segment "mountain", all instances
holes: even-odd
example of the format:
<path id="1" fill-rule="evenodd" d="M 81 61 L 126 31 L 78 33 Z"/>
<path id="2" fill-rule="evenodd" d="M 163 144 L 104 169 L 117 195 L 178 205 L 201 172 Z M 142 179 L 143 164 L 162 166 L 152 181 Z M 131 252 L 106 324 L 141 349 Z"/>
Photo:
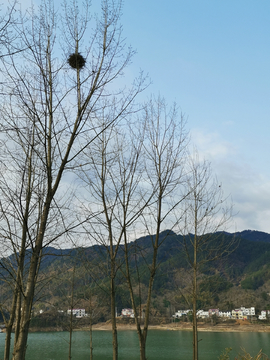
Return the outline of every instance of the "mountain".
<path id="1" fill-rule="evenodd" d="M 252 230 L 243 230 L 245 231 L 233 233 L 235 234 L 234 235 L 239 237 L 245 239 L 257 242 L 265 242 L 270 243 L 270 234 L 263 232 Z"/>
<path id="2" fill-rule="evenodd" d="M 218 307 L 223 310 L 229 310 L 238 306 L 255 306 L 257 310 L 270 308 L 270 235 L 262 232 L 247 230 L 242 232 L 209 234 L 211 240 L 217 247 L 220 241 L 229 243 L 233 242 L 233 250 L 216 261 L 204 264 L 198 279 L 200 294 L 197 307 L 206 309 L 213 307 Z M 34 311 L 52 309 L 67 310 L 70 306 L 71 295 L 75 300 L 75 307 L 89 308 L 89 299 L 94 299 L 97 309 L 96 321 L 109 319 L 110 300 L 108 291 L 110 282 L 107 251 L 104 246 L 95 245 L 85 248 L 67 249 L 61 250 L 50 247 L 45 250 L 41 266 L 34 307 Z M 171 231 L 166 231 L 160 234 L 160 246 L 158 254 L 158 267 L 154 283 L 152 302 L 153 313 L 168 316 L 175 310 L 189 307 L 191 284 L 191 273 L 184 247 L 184 237 Z M 138 303 L 145 302 L 149 277 L 149 271 L 148 267 L 152 256 L 152 241 L 150 235 L 140 238 L 129 244 L 132 254 L 130 258 L 131 271 Z M 121 244 L 116 261 L 119 268 L 116 279 L 117 288 L 116 293 L 117 309 L 131 307 L 128 288 L 122 270 L 124 271 L 124 252 Z M 9 304 L 11 297 L 10 289 L 2 279 L 8 279 L 9 275 L 5 268 L 0 269 L 0 301 Z M 14 257 L 7 259 L 2 259 L 0 263 L 6 266 L 10 262 L 14 267 Z"/>

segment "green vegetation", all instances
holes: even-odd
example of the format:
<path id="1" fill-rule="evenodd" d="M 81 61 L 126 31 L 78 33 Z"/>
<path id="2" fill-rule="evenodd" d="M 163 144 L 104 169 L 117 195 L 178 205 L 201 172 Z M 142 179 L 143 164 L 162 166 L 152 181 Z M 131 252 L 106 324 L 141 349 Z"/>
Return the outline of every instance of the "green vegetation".
<path id="1" fill-rule="evenodd" d="M 40 281 L 37 286 L 33 309 L 36 314 L 41 310 L 45 312 L 56 310 L 66 311 L 70 305 L 72 267 L 76 264 L 74 293 L 75 307 L 83 307 L 89 313 L 89 298 L 93 298 L 100 313 L 95 317 L 94 322 L 110 320 L 110 301 L 108 293 L 109 283 L 108 275 L 105 264 L 104 249 L 100 246 L 94 246 L 83 249 L 64 250 L 64 257 L 59 257 L 56 249 L 50 249 L 41 264 Z M 237 261 L 234 252 L 224 262 L 220 261 L 204 268 L 199 278 L 199 296 L 197 300 L 197 309 L 206 309 L 213 307 L 230 311 L 238 306 L 255 306 L 259 309 L 269 309 L 269 293 L 270 278 L 268 268 L 264 265 L 257 267 L 255 272 L 251 272 L 254 263 L 258 264 L 257 249 L 270 249 L 270 243 L 262 243 L 242 239 L 236 253 L 240 254 L 240 248 L 248 248 L 250 252 L 243 251 Z M 190 275 L 182 249 L 182 236 L 171 233 L 160 248 L 159 259 L 160 263 L 153 288 L 152 311 L 150 317 L 152 322 L 156 316 L 165 316 L 169 319 L 172 314 L 179 309 L 189 309 L 190 293 Z M 133 271 L 132 278 L 135 290 L 135 302 L 137 306 L 146 302 L 148 271 L 143 255 L 151 256 L 151 245 L 148 237 L 137 239 L 136 243 L 143 251 L 137 256 L 137 266 L 135 260 L 131 261 Z M 116 278 L 116 305 L 118 313 L 124 308 L 131 307 L 130 297 L 123 274 L 119 271 Z M 0 291 L 2 303 L 8 303 L 11 294 L 9 289 L 4 282 L 0 282 Z M 39 326 L 49 320 L 43 315 L 43 320 L 32 318 L 31 326 Z M 118 258 L 120 264 L 122 260 L 120 250 Z M 2 268 L 2 278 L 7 275 Z M 233 236 L 227 233 L 228 237 Z"/>
<path id="2" fill-rule="evenodd" d="M 200 291 L 208 291 L 214 293 L 219 293 L 225 291 L 226 291 L 232 287 L 234 285 L 233 284 L 225 279 L 218 275 L 215 275 L 207 277 L 200 283 L 199 288 L 200 286 Z"/>
<path id="3" fill-rule="evenodd" d="M 249 276 L 241 282 L 241 285 L 243 289 L 247 289 L 256 290 L 264 284 L 264 280 L 266 277 L 266 271 L 263 269 L 262 269 L 258 271 Z"/>

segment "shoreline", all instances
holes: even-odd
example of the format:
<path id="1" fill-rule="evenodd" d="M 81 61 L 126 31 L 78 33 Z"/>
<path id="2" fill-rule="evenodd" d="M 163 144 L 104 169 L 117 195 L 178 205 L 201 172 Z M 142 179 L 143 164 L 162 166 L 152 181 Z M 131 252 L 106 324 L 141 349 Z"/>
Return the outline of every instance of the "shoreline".
<path id="1" fill-rule="evenodd" d="M 226 323 L 225 321 L 221 323 L 215 324 L 200 322 L 198 324 L 198 332 L 263 332 L 270 333 L 270 325 L 268 322 L 267 324 L 251 323 L 246 320 L 236 320 L 235 323 Z M 179 322 L 177 323 L 164 323 L 156 325 L 149 325 L 148 328 L 150 330 L 156 330 L 179 331 L 192 331 L 192 323 L 188 322 Z M 68 331 L 68 327 L 60 327 L 62 326 L 54 327 L 54 326 L 42 328 L 38 327 L 30 327 L 29 332 L 59 332 Z M 136 327 L 135 323 L 119 322 L 117 324 L 117 331 L 136 331 Z M 93 325 L 92 328 L 93 331 L 111 331 L 111 321 L 99 323 Z M 89 325 L 81 325 L 83 326 L 74 327 L 72 331 L 90 331 Z"/>
<path id="2" fill-rule="evenodd" d="M 270 332 L 270 324 L 253 324 L 246 321 L 239 320 L 234 324 L 230 324 L 222 323 L 214 325 L 205 323 L 198 323 L 198 331 L 207 332 Z M 192 331 L 192 323 L 168 323 L 170 324 L 153 325 L 149 325 L 148 330 L 157 330 L 180 331 Z M 93 330 L 111 331 L 111 325 L 108 321 L 107 323 L 99 323 L 92 326 Z M 136 330 L 136 324 L 125 324 L 117 323 L 117 330 L 119 331 Z M 87 330 L 86 328 L 84 329 L 77 329 L 80 330 Z"/>

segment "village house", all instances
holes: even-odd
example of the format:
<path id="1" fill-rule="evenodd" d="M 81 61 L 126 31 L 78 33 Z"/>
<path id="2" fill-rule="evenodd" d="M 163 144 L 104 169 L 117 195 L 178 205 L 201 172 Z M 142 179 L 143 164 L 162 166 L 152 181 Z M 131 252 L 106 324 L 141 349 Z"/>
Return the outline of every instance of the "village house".
<path id="1" fill-rule="evenodd" d="M 219 316 L 219 309 L 209 309 L 208 313 L 209 311 L 209 317 L 214 315 Z"/>
<path id="2" fill-rule="evenodd" d="M 75 317 L 76 315 L 76 318 L 81 318 L 87 316 L 86 311 L 85 313 L 85 309 L 72 309 L 72 313 Z M 71 309 L 68 309 L 67 312 L 68 315 L 72 314 L 71 313 Z"/>
<path id="3" fill-rule="evenodd" d="M 266 320 L 267 319 L 266 315 L 266 311 L 264 310 L 262 310 L 261 313 L 262 314 L 258 316 L 258 319 L 261 320 Z"/>
<path id="4" fill-rule="evenodd" d="M 189 310 L 179 310 L 173 315 L 172 316 L 172 317 L 177 318 L 179 318 L 183 316 L 184 315 L 189 315 L 187 314 L 192 313 L 192 310 L 188 309 Z"/>
<path id="5" fill-rule="evenodd" d="M 196 314 L 198 318 L 203 318 L 201 319 L 205 318 L 209 318 L 209 311 L 199 310 L 198 310 Z"/>
<path id="6" fill-rule="evenodd" d="M 246 307 L 241 307 L 242 315 L 243 315 L 243 319 L 249 319 L 253 316 L 255 316 L 255 307 L 245 308 Z"/>
<path id="7" fill-rule="evenodd" d="M 246 319 L 251 319 L 254 315 L 255 317 L 255 307 L 246 308 L 244 307 L 240 307 L 240 308 L 230 311 L 219 311 L 219 309 L 210 309 L 207 311 L 201 309 L 197 311 L 196 316 L 199 318 L 208 318 L 214 315 L 218 317 L 226 318 L 239 319 L 245 320 Z M 189 312 L 192 313 L 192 310 L 179 310 L 171 317 L 178 318 L 179 318 L 183 316 L 183 315 L 187 315 Z M 268 316 L 270 319 L 270 310 L 263 310 L 257 319 L 261 320 L 265 320 Z"/>
<path id="8" fill-rule="evenodd" d="M 234 309 L 236 310 L 232 310 L 232 318 L 235 319 L 243 319 L 243 314 L 241 309 Z"/>
<path id="9" fill-rule="evenodd" d="M 269 316 L 270 318 L 270 310 L 262 310 L 260 315 L 258 317 L 259 320 L 266 320 Z"/>
<path id="10" fill-rule="evenodd" d="M 227 318 L 231 318 L 232 316 L 231 312 L 229 311 L 219 311 L 219 317 Z"/>
<path id="11" fill-rule="evenodd" d="M 127 308 L 123 309 L 122 308 L 121 315 L 123 317 L 135 318 L 134 317 L 134 313 L 133 309 Z"/>

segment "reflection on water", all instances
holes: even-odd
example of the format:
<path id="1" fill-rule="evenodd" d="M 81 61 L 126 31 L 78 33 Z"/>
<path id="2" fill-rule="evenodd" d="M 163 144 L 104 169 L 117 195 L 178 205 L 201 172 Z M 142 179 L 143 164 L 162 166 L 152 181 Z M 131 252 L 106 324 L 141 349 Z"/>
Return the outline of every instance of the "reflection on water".
<path id="1" fill-rule="evenodd" d="M 199 346 L 200 360 L 217 360 L 219 356 L 226 347 L 234 348 L 230 357 L 233 359 L 242 348 L 254 355 L 261 349 L 269 355 L 270 353 L 270 333 L 232 332 L 199 332 L 199 337 L 200 341 Z M 187 360 L 192 359 L 192 331 L 176 331 L 150 330 L 147 343 L 147 360 Z M 39 358 L 43 360 L 64 360 L 68 359 L 68 342 L 69 334 L 66 332 L 51 332 L 47 333 L 35 333 L 29 334 L 29 338 L 27 351 L 26 360 L 35 360 Z M 136 331 L 118 331 L 119 345 L 119 360 L 134 360 L 139 358 L 139 344 Z M 110 331 L 93 331 L 94 360 L 112 360 L 112 337 Z M 89 360 L 90 356 L 90 343 L 89 332 L 83 331 L 78 331 L 73 333 L 72 356 L 72 360 Z M 0 337 L 0 359 L 3 358 L 5 334 L 1 332 Z"/>

